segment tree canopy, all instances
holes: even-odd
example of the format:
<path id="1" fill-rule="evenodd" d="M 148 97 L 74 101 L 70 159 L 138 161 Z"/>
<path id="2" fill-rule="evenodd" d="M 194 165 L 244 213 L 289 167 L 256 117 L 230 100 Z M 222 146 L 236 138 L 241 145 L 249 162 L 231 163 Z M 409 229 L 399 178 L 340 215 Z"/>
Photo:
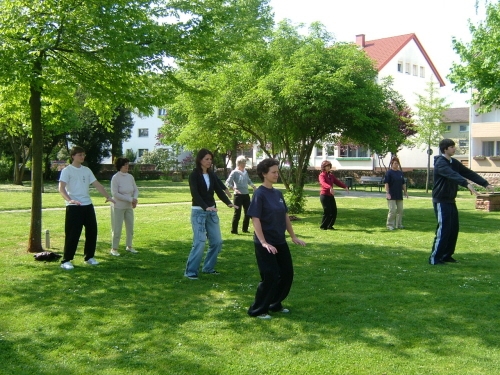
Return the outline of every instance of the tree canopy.
<path id="1" fill-rule="evenodd" d="M 285 21 L 280 23 L 270 39 L 253 45 L 244 51 L 233 54 L 232 60 L 190 80 L 194 89 L 180 90 L 169 110 L 168 121 L 164 132 L 176 137 L 178 141 L 195 145 L 199 139 L 243 133 L 243 139 L 254 140 L 265 155 L 272 157 L 279 155 L 282 163 L 281 176 L 286 188 L 294 194 L 297 200 L 301 200 L 305 174 L 313 148 L 320 141 L 335 142 L 342 137 L 371 148 L 376 151 L 388 149 L 390 144 L 401 134 L 397 125 L 399 116 L 390 106 L 390 86 L 384 87 L 376 83 L 377 72 L 371 59 L 353 44 L 337 43 L 321 24 L 312 24 L 307 35 L 302 35 L 300 28 Z M 178 74 L 182 77 L 188 74 L 180 69 Z"/>
<path id="2" fill-rule="evenodd" d="M 443 122 L 443 117 L 444 111 L 451 106 L 446 103 L 446 99 L 439 96 L 439 91 L 436 82 L 430 80 L 426 89 L 426 95 L 417 94 L 418 98 L 416 105 L 417 110 L 415 123 L 416 125 L 416 133 L 412 140 L 417 147 L 424 145 L 427 149 L 427 168 L 426 193 L 429 187 L 430 171 L 430 162 L 432 151 L 431 147 L 438 146 L 445 130 L 445 126 Z"/>
<path id="3" fill-rule="evenodd" d="M 53 0 L 36 1 L 26 0 L 0 0 L 0 85 L 21 90 L 28 99 L 33 151 L 33 186 L 31 228 L 28 251 L 41 251 L 41 200 L 42 184 L 43 128 L 51 113 L 42 108 L 69 108 L 74 106 L 77 88 L 89 93 L 93 99 L 86 103 L 102 120 L 110 120 L 118 106 L 150 113 L 153 107 L 164 103 L 169 94 L 163 87 L 163 78 L 171 76 L 172 62 L 188 70 L 203 68 L 214 65 L 247 41 L 262 37 L 273 22 L 267 0 L 193 0 L 189 1 L 149 0 L 107 0 L 97 1 Z"/>
<path id="4" fill-rule="evenodd" d="M 486 20 L 476 25 L 469 23 L 469 28 L 472 38 L 468 43 L 453 39 L 453 47 L 460 58 L 460 62 L 453 63 L 449 77 L 450 81 L 455 84 L 455 90 L 464 93 L 472 91 L 471 102 L 479 106 L 478 112 L 489 112 L 494 108 L 500 106 L 500 71 L 499 67 L 500 61 L 500 55 L 498 49 L 498 42 L 500 39 L 500 2 L 485 2 L 486 8 Z"/>

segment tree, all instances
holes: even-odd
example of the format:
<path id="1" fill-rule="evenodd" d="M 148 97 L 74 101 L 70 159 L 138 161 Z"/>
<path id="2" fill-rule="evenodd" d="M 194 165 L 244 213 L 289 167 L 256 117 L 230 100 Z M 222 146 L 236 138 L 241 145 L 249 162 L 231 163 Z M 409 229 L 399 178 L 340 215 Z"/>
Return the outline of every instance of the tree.
<path id="1" fill-rule="evenodd" d="M 227 56 L 231 50 L 263 33 L 272 21 L 266 0 L 215 0 L 193 1 L 139 0 L 105 0 L 99 1 L 51 0 L 34 2 L 30 0 L 0 0 L 0 45 L 2 56 L 0 63 L 0 85 L 22 87 L 29 101 L 33 154 L 32 210 L 28 251 L 36 252 L 41 250 L 43 131 L 46 118 L 42 109 L 45 104 L 67 108 L 74 106 L 76 89 L 81 89 L 92 94 L 93 101 L 87 103 L 104 122 L 112 118 L 114 109 L 119 105 L 129 108 L 136 108 L 143 113 L 151 113 L 152 108 L 165 102 L 168 92 L 162 89 L 162 79 L 170 77 L 171 67 L 167 63 L 173 59 L 180 66 L 191 69 L 211 66 Z"/>
<path id="2" fill-rule="evenodd" d="M 120 105 L 114 112 L 118 114 L 116 116 L 112 121 L 111 128 L 109 133 L 111 146 L 111 155 L 113 160 L 118 157 L 123 157 L 123 142 L 129 139 L 132 133 L 132 129 L 134 125 L 131 111 L 127 109 Z"/>
<path id="3" fill-rule="evenodd" d="M 498 67 L 500 63 L 500 55 L 498 52 L 498 41 L 500 38 L 500 2 L 485 2 L 486 6 L 486 17 L 485 21 L 481 22 L 476 26 L 469 22 L 469 29 L 472 37 L 471 42 L 467 43 L 460 41 L 455 38 L 452 41 L 454 50 L 460 57 L 460 62 L 453 63 L 448 79 L 455 84 L 455 90 L 464 93 L 472 91 L 471 102 L 479 106 L 478 112 L 486 113 L 500 106 L 500 71 Z"/>
<path id="4" fill-rule="evenodd" d="M 258 144 L 263 153 L 270 157 L 280 156 L 280 176 L 289 194 L 288 201 L 292 212 L 300 212 L 303 208 L 303 189 L 308 164 L 314 145 L 321 141 L 336 141 L 341 136 L 377 150 L 387 148 L 387 141 L 393 138 L 398 130 L 393 126 L 396 120 L 394 111 L 389 108 L 387 91 L 376 83 L 377 72 L 369 58 L 353 44 L 334 43 L 331 35 L 319 24 L 312 24 L 308 35 L 301 35 L 299 28 L 285 21 L 279 24 L 271 39 L 251 45 L 246 51 L 235 53 L 231 61 L 192 79 L 194 90 L 185 89 L 178 94 L 174 105 L 168 107 L 170 129 L 180 143 L 196 135 L 230 134 L 236 131 L 243 131 Z M 186 72 L 180 71 L 178 75 L 183 76 Z"/>
<path id="5" fill-rule="evenodd" d="M 424 145 L 427 149 L 427 165 L 426 192 L 428 192 L 430 177 L 430 160 L 432 153 L 431 147 L 438 146 L 443 134 L 445 131 L 445 126 L 442 121 L 444 111 L 451 106 L 445 102 L 447 99 L 439 97 L 438 92 L 437 84 L 431 80 L 428 82 L 428 86 L 425 90 L 427 94 L 426 96 L 418 94 L 418 101 L 415 105 L 417 109 L 416 116 L 416 128 L 417 132 L 413 140 L 414 144 L 418 147 Z"/>

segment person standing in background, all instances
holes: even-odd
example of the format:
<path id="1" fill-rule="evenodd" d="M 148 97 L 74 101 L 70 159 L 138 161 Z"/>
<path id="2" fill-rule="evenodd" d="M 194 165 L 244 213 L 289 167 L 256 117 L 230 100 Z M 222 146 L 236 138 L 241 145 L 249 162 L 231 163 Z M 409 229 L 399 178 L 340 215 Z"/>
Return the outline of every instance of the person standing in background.
<path id="1" fill-rule="evenodd" d="M 324 160 L 321 165 L 321 172 L 318 178 L 321 186 L 320 195 L 320 199 L 323 209 L 323 215 L 320 229 L 325 230 L 335 230 L 334 226 L 337 216 L 337 207 L 334 195 L 334 184 L 344 189 L 349 194 L 348 188 L 344 183 L 336 178 L 331 171 L 332 166 L 331 162 Z"/>
<path id="2" fill-rule="evenodd" d="M 389 211 L 386 222 L 386 226 L 388 230 L 394 230 L 395 228 L 402 229 L 404 228 L 402 223 L 403 211 L 403 193 L 408 199 L 407 188 L 399 159 L 396 157 L 392 158 L 387 172 L 384 178 L 384 182 Z"/>
<path id="3" fill-rule="evenodd" d="M 104 188 L 96 179 L 94 175 L 90 169 L 82 164 L 85 158 L 85 151 L 82 147 L 74 146 L 70 151 L 70 156 L 73 162 L 63 169 L 60 176 L 58 190 L 66 202 L 65 229 L 65 237 L 64 254 L 61 263 L 61 268 L 69 270 L 74 268 L 72 261 L 76 252 L 79 240 L 83 227 L 85 228 L 84 262 L 93 266 L 98 264 L 94 257 L 96 248 L 98 230 L 95 212 L 89 193 L 89 185 L 93 185 L 106 200 L 105 202 L 116 203 L 109 195 Z"/>
<path id="4" fill-rule="evenodd" d="M 214 192 L 228 207 L 239 208 L 231 203 L 224 190 L 224 185 L 211 169 L 213 159 L 213 155 L 208 149 L 201 149 L 197 154 L 195 161 L 196 167 L 189 177 L 189 183 L 192 199 L 191 218 L 191 222 L 193 233 L 193 244 L 186 265 L 184 276 L 192 280 L 198 279 L 198 271 L 203 255 L 207 238 L 209 243 L 209 247 L 205 259 L 202 272 L 208 274 L 220 274 L 215 269 L 218 255 L 222 248 L 222 240 L 219 219 L 216 204 L 214 197 Z"/>
<path id="5" fill-rule="evenodd" d="M 136 254 L 137 252 L 132 245 L 134 230 L 134 210 L 138 202 L 138 189 L 133 176 L 128 173 L 129 169 L 129 159 L 120 157 L 115 159 L 115 166 L 118 172 L 111 178 L 111 189 L 113 197 L 116 203 L 111 205 L 112 242 L 112 248 L 110 252 L 112 256 L 120 256 L 118 250 L 123 224 L 125 221 L 126 235 L 126 251 Z"/>
<path id="6" fill-rule="evenodd" d="M 227 187 L 234 190 L 234 199 L 233 201 L 234 205 L 239 207 L 235 211 L 233 217 L 231 234 L 238 234 L 238 226 L 241 215 L 242 208 L 243 206 L 244 215 L 242 227 L 242 233 L 249 233 L 249 225 L 250 217 L 246 215 L 250 204 L 250 197 L 248 187 L 249 184 L 255 191 L 255 186 L 251 180 L 245 168 L 247 159 L 245 156 L 242 155 L 237 157 L 236 162 L 236 167 L 230 174 L 226 182 Z"/>

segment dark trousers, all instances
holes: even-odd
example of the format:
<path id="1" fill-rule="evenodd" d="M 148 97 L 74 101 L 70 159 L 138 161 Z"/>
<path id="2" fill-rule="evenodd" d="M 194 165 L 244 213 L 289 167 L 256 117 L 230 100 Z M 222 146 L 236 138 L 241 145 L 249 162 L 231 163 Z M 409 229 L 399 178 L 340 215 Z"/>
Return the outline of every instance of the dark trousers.
<path id="1" fill-rule="evenodd" d="M 79 240 L 83 227 L 85 227 L 84 261 L 94 257 L 96 247 L 98 230 L 94 207 L 92 204 L 83 206 L 71 205 L 66 207 L 65 228 L 65 237 L 64 254 L 62 263 L 73 260 L 74 256 L 76 252 Z"/>
<path id="2" fill-rule="evenodd" d="M 287 243 L 275 246 L 278 251 L 277 254 L 270 254 L 261 244 L 255 243 L 255 254 L 261 278 L 261 281 L 258 286 L 254 302 L 248 310 L 249 316 L 256 316 L 267 313 L 270 311 L 280 311 L 283 307 L 281 303 L 288 295 L 293 281 L 294 274 L 291 254 Z"/>
<path id="3" fill-rule="evenodd" d="M 337 209 L 336 202 L 334 196 L 320 195 L 320 201 L 323 207 L 323 211 L 324 211 L 320 228 L 325 229 L 332 228 L 335 223 L 337 215 Z"/>
<path id="4" fill-rule="evenodd" d="M 235 208 L 232 223 L 232 232 L 238 232 L 238 224 L 241 216 L 242 208 L 243 207 L 244 214 L 242 230 L 244 231 L 248 231 L 250 218 L 247 214 L 248 209 L 250 204 L 250 194 L 235 194 L 234 199 L 234 205 L 238 206 L 238 209 Z"/>
<path id="5" fill-rule="evenodd" d="M 455 203 L 434 203 L 434 211 L 438 222 L 429 263 L 433 265 L 449 258 L 454 254 L 459 231 L 459 222 L 458 211 Z"/>

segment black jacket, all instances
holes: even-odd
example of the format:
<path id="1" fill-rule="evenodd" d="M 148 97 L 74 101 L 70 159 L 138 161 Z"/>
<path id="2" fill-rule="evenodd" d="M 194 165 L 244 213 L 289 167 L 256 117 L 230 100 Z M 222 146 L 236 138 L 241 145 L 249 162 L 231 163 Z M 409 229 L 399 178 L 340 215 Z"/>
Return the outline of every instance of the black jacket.
<path id="1" fill-rule="evenodd" d="M 210 182 L 210 186 L 208 189 L 202 173 L 201 173 L 195 168 L 189 177 L 189 184 L 192 197 L 192 206 L 200 206 L 205 210 L 209 207 L 216 206 L 214 195 L 214 191 L 220 199 L 227 205 L 231 205 L 231 202 L 224 192 L 225 186 L 215 174 L 211 171 L 208 172 Z"/>
<path id="2" fill-rule="evenodd" d="M 468 180 L 472 181 L 479 185 L 485 187 L 489 185 L 489 183 L 475 172 L 466 167 L 460 162 L 453 158 L 449 160 L 442 155 L 434 157 L 434 186 L 432 192 L 433 203 L 454 203 L 457 195 L 458 185 L 465 187 L 468 185 Z"/>

